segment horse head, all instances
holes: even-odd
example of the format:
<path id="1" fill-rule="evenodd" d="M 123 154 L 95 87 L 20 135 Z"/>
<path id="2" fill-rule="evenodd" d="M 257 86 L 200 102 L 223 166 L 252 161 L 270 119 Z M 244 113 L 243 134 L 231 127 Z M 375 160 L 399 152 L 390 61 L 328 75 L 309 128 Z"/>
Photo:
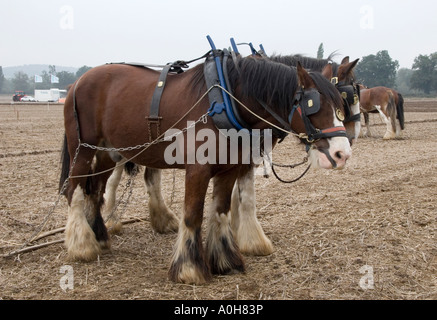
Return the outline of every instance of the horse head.
<path id="1" fill-rule="evenodd" d="M 336 77 L 331 78 L 333 83 L 335 84 L 343 99 L 345 106 L 345 117 L 343 120 L 351 145 L 356 141 L 360 133 L 361 127 L 359 96 L 359 88 L 354 79 L 354 69 L 358 63 L 359 59 L 349 62 L 349 57 L 345 57 L 338 67 Z"/>
<path id="2" fill-rule="evenodd" d="M 323 69 L 322 73 L 307 72 L 299 63 L 297 69 L 299 81 L 299 85 L 303 88 L 303 94 L 304 98 L 299 102 L 299 117 L 295 116 L 291 119 L 291 123 L 296 132 L 301 133 L 305 133 L 304 142 L 308 147 L 309 158 L 313 166 L 326 169 L 335 168 L 343 168 L 351 155 L 351 148 L 343 122 L 345 109 L 341 97 L 333 84 L 327 80 L 332 73 L 332 68 L 329 64 Z"/>

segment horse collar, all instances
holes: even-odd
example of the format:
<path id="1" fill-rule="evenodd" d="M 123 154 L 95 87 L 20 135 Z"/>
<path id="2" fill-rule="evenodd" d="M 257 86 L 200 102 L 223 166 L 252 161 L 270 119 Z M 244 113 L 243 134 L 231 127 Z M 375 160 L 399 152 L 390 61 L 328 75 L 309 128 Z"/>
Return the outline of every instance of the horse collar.
<path id="1" fill-rule="evenodd" d="M 208 88 L 212 88 L 208 93 L 209 103 L 210 101 L 209 115 L 212 119 L 216 127 L 220 129 L 235 129 L 240 130 L 249 128 L 240 115 L 233 99 L 222 89 L 214 86 L 218 85 L 230 92 L 232 92 L 227 73 L 227 60 L 230 56 L 230 52 L 225 49 L 223 50 L 216 50 L 214 46 L 212 53 L 206 59 L 204 66 L 204 71 L 205 81 Z"/>

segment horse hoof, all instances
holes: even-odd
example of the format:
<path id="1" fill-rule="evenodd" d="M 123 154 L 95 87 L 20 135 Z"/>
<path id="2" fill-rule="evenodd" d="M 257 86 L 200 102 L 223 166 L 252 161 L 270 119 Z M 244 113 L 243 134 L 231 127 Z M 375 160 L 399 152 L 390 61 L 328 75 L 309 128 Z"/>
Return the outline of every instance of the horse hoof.
<path id="1" fill-rule="evenodd" d="M 191 263 L 187 263 L 183 264 L 179 261 L 173 263 L 169 271 L 169 277 L 171 281 L 178 283 L 192 284 L 199 285 L 204 284 L 210 281 L 212 277 L 211 272 L 207 269 L 201 270 Z"/>
<path id="2" fill-rule="evenodd" d="M 241 253 L 246 254 L 244 255 L 262 256 L 266 256 L 271 254 L 275 251 L 273 245 L 270 240 L 266 237 L 262 241 L 255 243 L 247 243 L 243 245 L 239 245 Z"/>
<path id="3" fill-rule="evenodd" d="M 114 235 L 121 234 L 122 232 L 122 224 L 120 221 L 116 222 L 109 220 L 106 224 L 107 229 L 110 234 Z"/>
<path id="4" fill-rule="evenodd" d="M 151 223 L 153 230 L 159 233 L 164 234 L 168 233 L 177 232 L 179 228 L 180 221 L 179 220 L 173 212 L 169 211 L 168 212 L 152 215 L 151 213 Z"/>
<path id="5" fill-rule="evenodd" d="M 82 261 L 87 262 L 96 260 L 99 254 L 100 256 L 101 252 L 101 249 L 99 244 L 98 244 L 96 240 L 95 243 L 87 243 L 86 245 L 78 246 L 76 245 L 74 248 L 70 246 L 70 248 L 66 240 L 67 251 L 68 255 L 68 259 L 74 261 Z"/>

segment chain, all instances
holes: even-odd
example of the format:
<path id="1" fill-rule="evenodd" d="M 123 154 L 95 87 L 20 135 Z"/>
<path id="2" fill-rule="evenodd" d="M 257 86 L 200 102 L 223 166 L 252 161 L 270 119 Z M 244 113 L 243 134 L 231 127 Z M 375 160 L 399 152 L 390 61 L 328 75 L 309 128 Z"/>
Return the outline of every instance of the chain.
<path id="1" fill-rule="evenodd" d="M 174 169 L 173 168 L 172 184 L 173 184 L 172 187 L 172 191 L 170 201 L 170 209 L 172 206 L 174 201 L 175 191 L 176 174 L 176 170 Z"/>
<path id="2" fill-rule="evenodd" d="M 301 175 L 296 178 L 292 180 L 285 180 L 279 177 L 280 176 L 276 173 L 275 166 L 286 168 L 290 168 L 292 169 L 304 164 L 309 161 L 308 160 L 308 156 L 304 157 L 303 161 L 299 163 L 290 165 L 276 164 L 274 163 L 268 154 L 269 153 L 264 154 L 267 156 L 268 162 L 270 164 L 272 171 L 274 175 L 280 182 L 290 184 L 296 182 L 302 178 L 309 170 L 311 166 L 311 164 L 308 165 L 308 166 Z"/>
<path id="3" fill-rule="evenodd" d="M 80 143 L 79 147 L 80 146 L 90 148 L 94 150 L 109 152 L 116 152 L 136 150 L 142 149 L 142 150 L 130 158 L 118 163 L 115 167 L 95 173 L 83 175 L 73 176 L 68 177 L 71 178 L 82 178 L 100 175 L 101 174 L 112 171 L 115 168 L 123 165 L 137 157 L 151 146 L 162 142 L 170 140 L 179 135 L 184 133 L 195 126 L 199 122 L 206 124 L 208 120 L 209 110 L 199 118 L 199 119 L 183 129 L 169 136 L 161 138 L 158 138 L 151 142 L 143 143 L 145 144 L 129 147 L 115 148 L 101 147 L 92 145 L 85 143 Z M 165 136 L 165 133 L 160 135 Z"/>
<path id="4" fill-rule="evenodd" d="M 190 125 L 183 129 L 169 136 L 139 145 L 127 147 L 122 147 L 118 148 L 112 147 L 101 147 L 93 145 L 86 143 L 81 143 L 80 145 L 94 150 L 110 152 L 120 152 L 138 150 L 143 148 L 147 148 L 155 144 L 170 140 L 186 132 L 200 122 L 207 123 L 207 118 L 209 111 L 202 115 L 198 120 L 194 122 Z"/>
<path id="5" fill-rule="evenodd" d="M 105 223 L 114 215 L 120 204 L 123 204 L 123 206 L 120 213 L 117 218 L 117 221 L 120 221 L 126 209 L 133 192 L 133 190 L 135 179 L 139 170 L 138 166 L 136 166 L 133 170 L 133 171 L 128 180 L 122 194 L 119 199 L 117 203 L 113 209 L 108 217 L 106 218 Z M 125 194 L 128 189 L 129 189 L 129 191 L 126 200 L 123 200 Z M 114 225 L 107 230 L 111 231 L 114 226 Z"/>
<path id="6" fill-rule="evenodd" d="M 75 154 L 72 161 L 72 165 L 70 168 L 69 176 L 64 182 L 58 194 L 58 196 L 56 200 L 41 224 L 37 227 L 37 229 L 20 248 L 9 253 L 7 256 L 11 256 L 22 249 L 27 246 L 35 240 L 40 234 L 53 214 L 61 199 L 61 198 L 65 191 L 68 185 L 69 180 L 72 173 L 73 168 L 77 160 L 78 155 L 79 153 L 80 147 L 79 145 L 75 152 Z"/>
<path id="7" fill-rule="evenodd" d="M 60 189 L 57 199 L 42 223 L 40 225 L 31 237 L 23 244 L 19 250 L 21 250 L 33 241 L 42 231 L 58 205 L 61 198 L 67 188 L 70 179 L 87 177 L 99 175 L 113 170 L 116 167 L 96 173 L 76 176 L 72 176 L 73 169 L 77 160 L 79 152 L 81 147 L 84 147 L 99 151 L 112 152 L 118 152 L 131 151 L 143 149 L 139 153 L 119 164 L 116 166 L 121 166 L 135 158 L 151 146 L 166 141 L 168 141 L 186 132 L 200 122 L 206 124 L 208 120 L 209 110 L 197 120 L 185 128 L 169 136 L 165 137 L 163 134 L 153 141 L 139 145 L 127 147 L 113 148 L 103 147 L 82 143 L 79 137 L 79 144 L 75 152 L 75 154 L 71 163 L 69 174 Z M 307 137 L 303 134 L 298 135 L 292 132 L 289 132 L 267 121 L 256 114 L 247 107 L 228 91 L 220 85 L 217 84 L 210 87 L 180 120 L 177 121 L 172 127 L 176 126 L 183 118 L 190 113 L 211 90 L 216 87 L 224 91 L 238 103 L 247 110 L 263 121 L 282 131 L 293 134 L 301 138 Z M 132 194 L 133 188 L 133 177 L 127 183 L 123 196 L 128 187 L 130 188 L 126 202 L 124 204 L 125 208 Z M 18 250 L 9 253 L 8 256 L 14 255 Z M 174 191 L 174 185 L 171 200 L 173 203 Z M 173 185 L 175 181 L 175 174 L 173 177 Z M 120 204 L 121 200 L 120 200 L 116 207 Z M 115 210 L 110 214 L 112 215 Z"/>

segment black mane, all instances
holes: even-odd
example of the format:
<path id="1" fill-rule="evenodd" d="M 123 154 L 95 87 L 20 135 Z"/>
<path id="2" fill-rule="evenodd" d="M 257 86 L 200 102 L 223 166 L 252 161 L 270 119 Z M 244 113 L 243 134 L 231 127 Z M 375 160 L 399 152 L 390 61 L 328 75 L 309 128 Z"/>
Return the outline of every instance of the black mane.
<path id="1" fill-rule="evenodd" d="M 240 85 L 242 96 L 257 99 L 267 104 L 274 109 L 280 114 L 288 114 L 294 102 L 294 95 L 298 89 L 298 82 L 297 69 L 281 62 L 273 61 L 269 58 L 263 58 L 251 56 L 239 59 L 236 67 L 232 59 L 228 59 L 227 65 L 230 85 L 232 91 Z M 310 72 L 310 75 L 315 84 L 318 91 L 331 103 L 335 105 L 342 105 L 342 101 L 337 89 L 323 75 L 318 72 Z M 205 83 L 203 71 L 204 64 L 199 64 L 193 68 L 193 73 L 191 86 L 193 93 L 199 96 L 207 89 Z"/>
<path id="2" fill-rule="evenodd" d="M 298 55 L 273 55 L 269 57 L 272 61 L 280 62 L 287 65 L 296 67 L 299 61 L 303 67 L 312 71 L 321 72 L 326 65 L 330 63 L 332 64 L 333 72 L 334 76 L 337 74 L 339 65 L 331 60 L 335 54 L 331 54 L 327 59 L 319 59 L 305 56 L 297 54 Z"/>
<path id="3" fill-rule="evenodd" d="M 238 71 L 232 60 L 228 62 L 229 75 L 231 86 L 235 87 L 238 83 L 241 88 L 243 97 L 251 97 L 264 102 L 273 108 L 280 110 L 287 110 L 293 105 L 294 95 L 298 88 L 298 81 L 297 72 L 286 65 L 272 61 L 266 58 L 262 58 L 249 56 L 238 61 Z"/>
<path id="4" fill-rule="evenodd" d="M 333 84 L 320 73 L 318 72 L 310 72 L 309 74 L 314 82 L 316 87 L 320 94 L 324 96 L 327 101 L 335 106 L 339 106 L 344 104 L 338 90 L 337 89 Z"/>

